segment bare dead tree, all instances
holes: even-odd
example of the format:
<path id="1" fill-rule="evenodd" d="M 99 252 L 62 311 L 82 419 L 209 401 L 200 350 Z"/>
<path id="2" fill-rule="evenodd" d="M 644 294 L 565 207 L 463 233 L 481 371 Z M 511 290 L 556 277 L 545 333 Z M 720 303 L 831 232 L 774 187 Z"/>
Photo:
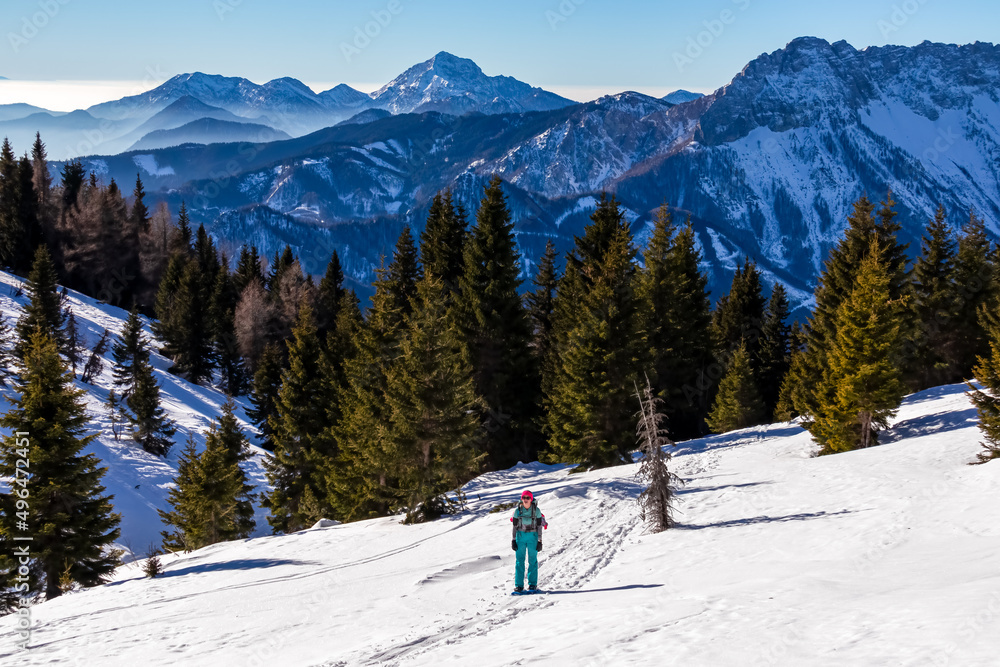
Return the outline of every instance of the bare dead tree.
<path id="1" fill-rule="evenodd" d="M 666 425 L 667 419 L 662 410 L 663 400 L 656 396 L 647 377 L 646 387 L 641 393 L 637 385 L 635 394 L 640 403 L 640 409 L 638 413 L 637 436 L 640 451 L 643 455 L 637 477 L 647 483 L 647 487 L 639 496 L 640 516 L 652 532 L 657 533 L 669 529 L 675 525 L 673 504 L 677 486 L 682 485 L 683 481 L 675 474 L 669 471 L 667 464 L 672 455 L 664 447 L 676 445 L 668 436 Z"/>

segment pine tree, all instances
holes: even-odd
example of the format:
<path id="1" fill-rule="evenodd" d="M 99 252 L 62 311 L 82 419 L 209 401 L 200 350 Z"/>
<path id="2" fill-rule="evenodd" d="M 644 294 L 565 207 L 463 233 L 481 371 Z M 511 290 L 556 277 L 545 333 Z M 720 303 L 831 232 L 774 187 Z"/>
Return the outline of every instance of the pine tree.
<path id="1" fill-rule="evenodd" d="M 291 267 L 295 259 L 290 246 L 286 245 L 281 253 L 275 250 L 275 256 L 271 263 L 271 271 L 267 278 L 267 289 L 272 292 L 275 292 L 281 281 L 283 275 L 286 270 Z"/>
<path id="2" fill-rule="evenodd" d="M 417 281 L 423 276 L 418 260 L 417 250 L 409 227 L 404 227 L 394 248 L 393 259 L 389 266 L 386 278 L 389 291 L 394 301 L 394 308 L 404 318 L 412 312 L 412 304 L 417 292 Z"/>
<path id="3" fill-rule="evenodd" d="M 38 209 L 43 220 L 48 217 L 51 205 L 52 177 L 49 171 L 46 148 L 40 137 L 40 133 L 36 131 L 36 137 L 31 152 L 33 184 L 38 200 Z"/>
<path id="4" fill-rule="evenodd" d="M 449 316 L 448 307 L 440 297 L 444 287 L 440 280 L 432 277 L 418 283 L 418 298 L 397 358 L 387 372 L 386 397 L 389 417 L 385 439 L 392 443 L 401 486 L 408 506 L 407 521 L 414 522 L 435 518 L 447 506 L 443 494 L 462 485 L 478 472 L 482 457 L 475 444 L 479 424 L 476 414 L 481 407 L 475 393 L 471 367 L 464 354 L 461 334 Z"/>
<path id="5" fill-rule="evenodd" d="M 954 322 L 956 347 L 959 352 L 957 360 L 958 372 L 962 377 L 970 377 L 978 359 L 988 357 L 991 352 L 989 335 L 980 323 L 980 313 L 983 307 L 991 308 L 998 295 L 998 274 L 996 261 L 991 257 L 991 246 L 983 220 L 970 211 L 969 220 L 962 227 L 955 264 L 954 278 L 958 293 L 957 314 Z"/>
<path id="6" fill-rule="evenodd" d="M 192 232 L 190 226 L 190 218 L 187 211 L 185 202 L 183 200 L 178 213 L 177 229 L 170 239 L 169 250 L 171 256 L 178 254 L 189 256 L 192 252 Z"/>
<path id="7" fill-rule="evenodd" d="M 199 456 L 192 436 L 180 457 L 175 486 L 167 495 L 172 511 L 157 510 L 168 530 L 162 532 L 164 548 L 171 550 L 193 550 L 223 541 L 246 538 L 252 534 L 254 527 L 251 487 L 238 463 L 245 455 L 246 441 L 226 405 L 218 421 L 214 420 L 206 436 L 205 447 Z"/>
<path id="8" fill-rule="evenodd" d="M 132 439 L 146 451 L 157 456 L 165 456 L 173 443 L 172 436 L 176 431 L 173 421 L 169 419 L 160 404 L 160 392 L 153 373 L 153 369 L 147 360 L 148 356 L 135 359 L 133 373 L 135 383 L 130 394 L 125 400 L 129 409 L 130 430 Z"/>
<path id="9" fill-rule="evenodd" d="M 254 377 L 253 388 L 250 398 L 253 407 L 247 410 L 247 415 L 256 427 L 261 437 L 261 446 L 265 449 L 273 452 L 275 448 L 272 420 L 277 417 L 277 405 L 283 367 L 283 357 L 277 343 L 270 343 L 265 349 Z"/>
<path id="10" fill-rule="evenodd" d="M 327 493 L 336 515 L 346 520 L 355 520 L 384 515 L 404 502 L 397 483 L 394 444 L 388 440 L 384 426 L 389 417 L 385 397 L 388 367 L 398 355 L 404 328 L 404 318 L 390 289 L 389 269 L 381 267 L 374 285 L 375 291 L 365 321 L 359 322 L 351 346 L 352 350 L 344 366 L 345 376 L 339 399 L 342 417 L 333 429 L 338 448 L 338 458 L 332 474 L 328 476 Z"/>
<path id="11" fill-rule="evenodd" d="M 252 245 L 248 247 L 244 245 L 242 245 L 237 263 L 237 267 L 233 276 L 234 288 L 238 294 L 242 294 L 245 289 L 253 282 L 257 281 L 262 287 L 265 283 L 265 277 L 261 268 L 261 259 L 259 255 L 257 247 Z"/>
<path id="12" fill-rule="evenodd" d="M 137 307 L 133 306 L 120 335 L 112 345 L 112 353 L 115 364 L 113 370 L 114 386 L 120 389 L 119 395 L 124 399 L 129 399 L 138 383 L 138 379 L 144 364 L 148 364 L 149 354 L 146 342 L 142 332 L 142 324 Z"/>
<path id="13" fill-rule="evenodd" d="M 177 252 L 172 255 L 168 263 L 167 268 L 160 280 L 155 300 L 155 311 L 157 319 L 152 324 L 153 331 L 157 336 L 165 341 L 165 349 L 169 349 L 178 339 L 174 307 L 178 302 L 178 291 L 182 277 L 190 259 L 185 253 Z"/>
<path id="14" fill-rule="evenodd" d="M 979 388 L 967 381 L 970 390 L 967 394 L 977 410 L 979 421 L 979 428 L 985 440 L 981 443 L 983 450 L 977 454 L 977 463 L 984 463 L 1000 457 L 1000 327 L 995 326 L 1000 319 L 1000 309 L 994 306 L 994 316 L 987 321 L 990 340 L 991 354 L 987 357 L 980 357 L 979 362 L 974 371 L 975 377 L 983 388 Z"/>
<path id="15" fill-rule="evenodd" d="M 833 389 L 830 403 L 823 405 L 812 429 L 813 436 L 822 447 L 821 453 L 839 452 L 878 445 L 877 432 L 885 427 L 899 406 L 905 393 L 898 361 L 902 349 L 905 297 L 892 298 L 893 277 L 890 256 L 875 238 L 858 271 L 856 286 L 838 308 L 835 324 L 836 337 L 828 354 L 829 366 L 825 380 Z"/>
<path id="16" fill-rule="evenodd" d="M 958 367 L 961 352 L 958 348 L 956 319 L 958 314 L 959 297 L 955 280 L 955 246 L 946 222 L 945 209 L 939 206 L 922 239 L 922 250 L 910 273 L 910 301 L 916 324 L 915 335 L 908 345 L 910 355 L 914 357 L 914 372 L 908 380 L 913 391 L 961 380 L 961 374 Z"/>
<path id="17" fill-rule="evenodd" d="M 727 370 L 720 383 L 712 409 L 707 419 L 707 423 L 714 433 L 722 433 L 759 424 L 764 421 L 766 408 L 757 387 L 750 361 L 750 355 L 744 343 L 736 349 L 731 356 Z"/>
<path id="18" fill-rule="evenodd" d="M 501 188 L 502 181 L 494 175 L 486 189 L 465 249 L 465 268 L 461 278 L 457 315 L 472 366 L 475 391 L 483 401 L 484 409 L 481 420 L 486 432 L 481 443 L 491 469 L 504 469 L 519 462 L 537 459 L 538 435 L 535 430 L 536 408 L 539 402 L 539 368 L 530 352 L 531 334 L 530 324 L 519 294 L 520 259 L 514 237 L 514 225 Z"/>
<path id="19" fill-rule="evenodd" d="M 654 534 L 671 528 L 676 524 L 673 515 L 673 504 L 677 486 L 683 483 L 677 475 L 669 471 L 667 464 L 672 456 L 665 448 L 676 444 L 668 437 L 667 418 L 663 411 L 663 400 L 656 395 L 647 376 L 647 383 L 642 393 L 636 388 L 635 396 L 639 400 L 640 408 L 636 432 L 642 457 L 637 477 L 647 483 L 647 487 L 640 493 L 637 500 L 640 507 L 640 519 L 645 521 Z"/>
<path id="20" fill-rule="evenodd" d="M 326 272 L 319 285 L 316 316 L 318 332 L 321 341 L 325 343 L 328 333 L 335 329 L 340 307 L 343 301 L 346 291 L 343 286 L 344 278 L 338 254 L 334 251 L 327 266 Z"/>
<path id="21" fill-rule="evenodd" d="M 33 168 L 32 163 L 26 154 L 18 161 L 17 178 L 17 217 L 18 239 L 13 266 L 18 272 L 27 272 L 30 268 L 31 259 L 43 241 L 42 231 L 39 220 L 39 208 L 38 195 L 35 190 Z"/>
<path id="22" fill-rule="evenodd" d="M 249 379 L 241 356 L 235 328 L 235 311 L 239 295 L 235 290 L 232 278 L 224 262 L 217 274 L 211 298 L 210 309 L 212 348 L 215 364 L 220 369 L 221 389 L 231 395 L 237 396 L 245 394 L 248 390 Z"/>
<path id="23" fill-rule="evenodd" d="M 446 190 L 443 194 L 439 192 L 433 198 L 425 228 L 420 237 L 420 251 L 425 273 L 441 280 L 448 295 L 459 291 L 459 282 L 465 267 L 465 245 L 467 238 L 467 222 L 463 213 L 454 206 L 451 190 Z"/>
<path id="24" fill-rule="evenodd" d="M 0 150 L 0 265 L 12 267 L 17 259 L 16 255 L 21 243 L 21 232 L 19 216 L 20 201 L 20 185 L 18 165 L 11 145 L 5 137 Z"/>
<path id="25" fill-rule="evenodd" d="M 816 306 L 806 328 L 806 346 L 796 374 L 797 382 L 792 392 L 796 411 L 806 418 L 802 425 L 809 429 L 821 406 L 833 404 L 835 387 L 824 381 L 824 374 L 829 365 L 827 357 L 836 337 L 836 319 L 840 304 L 854 289 L 862 261 L 869 251 L 872 240 L 877 240 L 886 262 L 890 298 L 896 300 L 906 292 L 906 244 L 900 244 L 895 236 L 900 227 L 894 220 L 891 193 L 876 217 L 874 204 L 864 195 L 854 204 L 843 239 L 830 253 L 818 282 L 815 294 Z"/>
<path id="26" fill-rule="evenodd" d="M 51 336 L 56 342 L 60 349 L 65 349 L 65 314 L 62 309 L 58 289 L 55 268 L 46 246 L 41 246 L 36 253 L 27 284 L 27 293 L 30 301 L 25 307 L 16 327 L 17 339 L 15 346 L 15 354 L 19 359 L 23 359 L 29 340 L 36 328 L 40 328 L 47 335 Z"/>
<path id="27" fill-rule="evenodd" d="M 13 375 L 14 358 L 13 350 L 15 342 L 13 329 L 7 322 L 1 311 L 0 314 L 0 386 L 7 386 L 7 380 Z"/>
<path id="28" fill-rule="evenodd" d="M 173 340 L 167 339 L 163 352 L 175 362 L 170 372 L 185 377 L 193 383 L 201 384 L 210 378 L 213 366 L 211 321 L 209 309 L 205 307 L 210 301 L 210 286 L 197 261 L 190 261 L 186 265 L 179 281 L 171 313 L 168 331 Z"/>
<path id="29" fill-rule="evenodd" d="M 270 423 L 275 443 L 274 456 L 265 463 L 272 491 L 264 501 L 270 512 L 268 520 L 275 532 L 300 530 L 321 517 L 304 514 L 301 504 L 306 487 L 311 487 L 314 496 L 319 497 L 325 484 L 320 468 L 322 461 L 332 459 L 336 454 L 328 420 L 328 404 L 337 399 L 329 383 L 328 364 L 319 341 L 312 308 L 305 298 L 299 308 L 299 317 L 288 345 L 289 364 L 283 375 L 276 405 L 276 413 Z"/>
<path id="30" fill-rule="evenodd" d="M 737 269 L 732 282 L 730 292 L 719 300 L 713 315 L 713 330 L 718 351 L 726 358 L 742 345 L 745 346 L 750 359 L 751 367 L 756 375 L 760 368 L 760 336 L 764 321 L 766 303 L 763 296 L 760 272 L 754 262 L 746 258 L 743 267 Z"/>
<path id="31" fill-rule="evenodd" d="M 94 379 L 102 374 L 104 367 L 104 355 L 106 354 L 110 341 L 110 332 L 106 329 L 104 329 L 101 336 L 95 345 L 84 367 L 81 377 L 81 381 L 89 384 L 93 384 Z"/>
<path id="32" fill-rule="evenodd" d="M 679 438 L 694 437 L 702 432 L 701 422 L 707 413 L 709 384 L 705 371 L 710 359 L 711 343 L 711 318 L 706 276 L 698 269 L 701 260 L 690 221 L 679 231 L 675 230 L 669 211 L 663 205 L 654 220 L 654 230 L 644 255 L 645 270 L 640 274 L 639 289 L 644 315 L 644 327 L 647 336 L 654 388 L 661 399 L 672 432 Z"/>
<path id="33" fill-rule="evenodd" d="M 53 599 L 62 593 L 61 580 L 91 587 L 103 583 L 120 563 L 120 551 L 110 548 L 119 535 L 120 516 L 116 514 L 101 482 L 106 470 L 95 455 L 83 453 L 84 448 L 97 436 L 86 432 L 89 419 L 82 398 L 84 391 L 73 388 L 73 378 L 59 355 L 57 344 L 41 326 L 31 334 L 24 351 L 23 367 L 12 409 L 0 419 L 0 424 L 12 434 L 3 438 L 0 459 L 0 474 L 12 481 L 12 491 L 26 490 L 32 499 L 27 507 L 14 507 L 19 493 L 0 493 L 0 539 L 5 554 L 16 553 L 13 537 L 30 534 L 30 577 L 27 583 L 31 592 Z M 20 459 L 30 460 L 31 478 L 17 474 Z"/>
<path id="34" fill-rule="evenodd" d="M 765 312 L 759 347 L 760 367 L 758 373 L 758 382 L 765 409 L 765 421 L 773 421 L 782 388 L 791 363 L 790 328 L 787 323 L 789 307 L 785 289 L 780 283 L 775 283 Z"/>
<path id="35" fill-rule="evenodd" d="M 641 326 L 640 301 L 635 293 L 635 251 L 628 224 L 615 198 L 602 197 L 582 237 L 576 238 L 576 250 L 568 258 L 566 273 L 560 283 L 555 310 L 556 353 L 560 356 L 546 398 L 547 415 L 545 424 L 550 451 L 547 457 L 551 462 L 578 462 L 581 470 L 627 462 L 634 443 L 632 392 L 647 349 Z"/>

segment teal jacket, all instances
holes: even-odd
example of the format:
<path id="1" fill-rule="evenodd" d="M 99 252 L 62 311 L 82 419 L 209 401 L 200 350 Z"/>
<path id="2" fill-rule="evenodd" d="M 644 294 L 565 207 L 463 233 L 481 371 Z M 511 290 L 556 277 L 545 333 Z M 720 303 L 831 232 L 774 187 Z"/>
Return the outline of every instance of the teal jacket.
<path id="1" fill-rule="evenodd" d="M 537 501 L 533 500 L 530 508 L 525 509 L 522 503 L 519 503 L 511 518 L 513 524 L 512 531 L 515 540 L 518 532 L 535 532 L 539 541 L 542 537 L 542 530 L 547 528 L 547 522 L 537 505 Z"/>

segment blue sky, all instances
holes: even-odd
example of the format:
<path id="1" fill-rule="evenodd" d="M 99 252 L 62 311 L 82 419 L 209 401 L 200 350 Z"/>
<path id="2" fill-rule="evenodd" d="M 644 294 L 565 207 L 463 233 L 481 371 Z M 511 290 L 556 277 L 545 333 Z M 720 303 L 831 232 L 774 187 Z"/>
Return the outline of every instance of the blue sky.
<path id="1" fill-rule="evenodd" d="M 995 41 L 1000 9 L 993 0 L 841 0 L 832 3 L 783 0 L 632 1 L 590 0 L 506 0 L 502 2 L 443 0 L 292 0 L 281 4 L 264 0 L 174 0 L 154 3 L 131 0 L 5 0 L 0 6 L 2 33 L 0 75 L 19 81 L 99 81 L 64 88 L 65 95 L 103 84 L 108 90 L 94 94 L 118 95 L 112 81 L 130 89 L 149 88 L 178 73 L 194 71 L 243 76 L 258 82 L 281 76 L 293 76 L 319 89 L 343 82 L 371 91 L 413 64 L 444 50 L 475 60 L 488 74 L 506 74 L 576 99 L 590 99 L 604 93 L 632 89 L 659 95 L 677 88 L 708 92 L 726 83 L 754 56 L 780 48 L 796 36 L 813 35 L 833 41 L 845 39 L 857 48 L 888 43 L 910 45 L 928 40 L 947 42 Z M 0 103 L 15 101 L 12 83 L 2 84 Z"/>

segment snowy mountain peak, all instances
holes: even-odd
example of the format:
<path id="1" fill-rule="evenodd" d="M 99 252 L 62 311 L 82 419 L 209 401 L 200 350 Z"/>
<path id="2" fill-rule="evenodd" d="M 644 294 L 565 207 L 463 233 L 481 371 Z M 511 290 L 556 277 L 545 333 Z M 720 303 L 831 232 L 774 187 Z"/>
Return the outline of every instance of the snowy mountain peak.
<path id="1" fill-rule="evenodd" d="M 458 115 L 473 111 L 496 113 L 548 110 L 571 105 L 572 101 L 506 76 L 487 76 L 474 61 L 441 51 L 430 59 L 411 67 L 372 94 L 373 106 L 385 109 L 397 114 L 430 111 L 437 111 Z"/>
<path id="2" fill-rule="evenodd" d="M 660 98 L 662 100 L 672 104 L 680 104 L 695 100 L 705 96 L 703 93 L 692 92 L 682 89 L 678 89 Z"/>

